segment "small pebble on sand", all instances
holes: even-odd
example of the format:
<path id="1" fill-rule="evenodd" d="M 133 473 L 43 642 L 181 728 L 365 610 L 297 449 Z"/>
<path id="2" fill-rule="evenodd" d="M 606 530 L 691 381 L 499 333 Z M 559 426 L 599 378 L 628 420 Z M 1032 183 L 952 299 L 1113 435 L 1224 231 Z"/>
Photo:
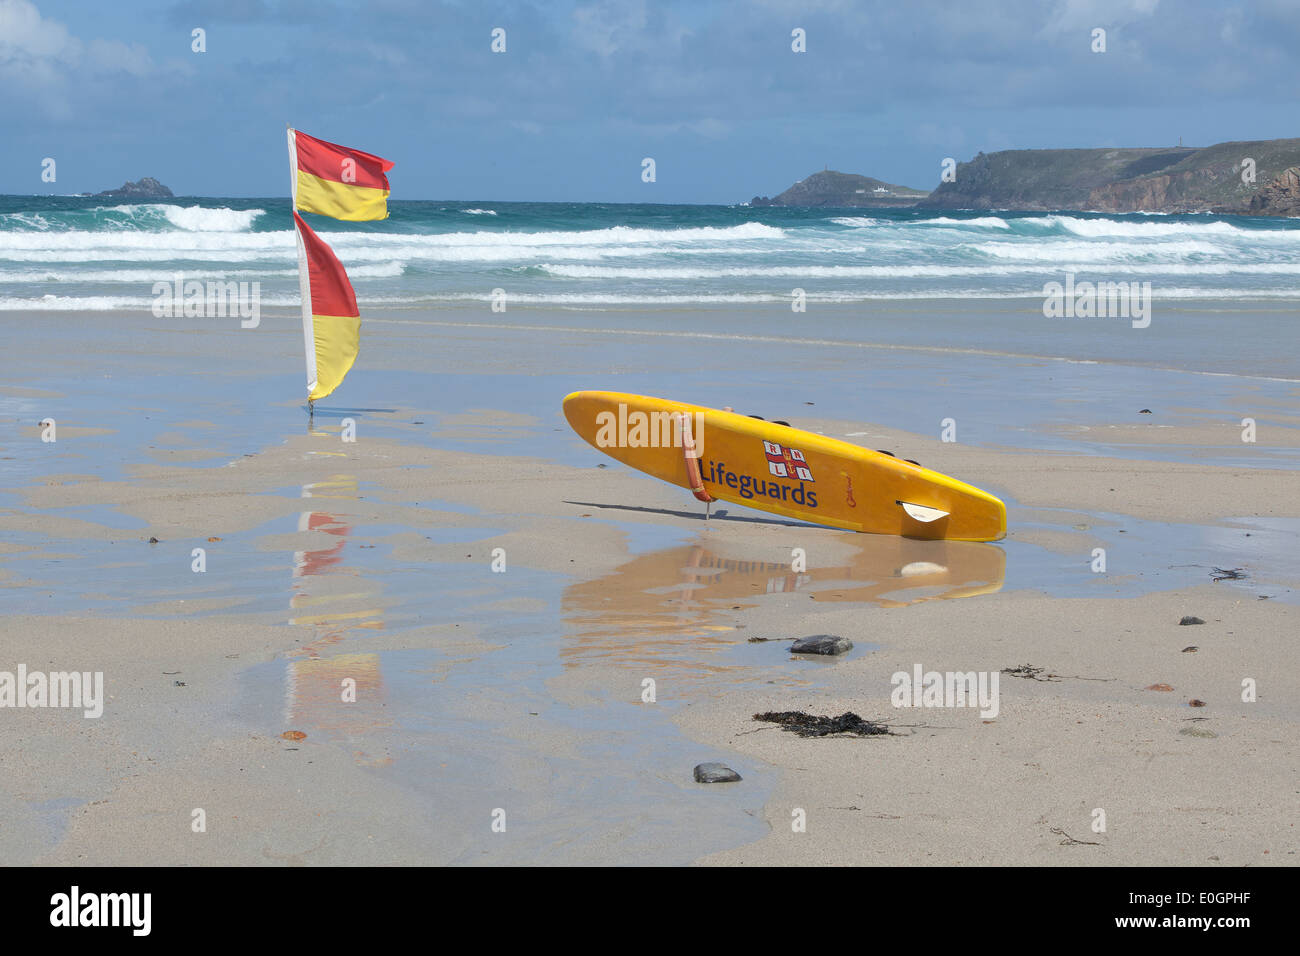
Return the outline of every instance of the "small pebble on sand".
<path id="1" fill-rule="evenodd" d="M 736 782 L 742 780 L 741 776 L 734 770 L 721 763 L 713 762 L 698 764 L 694 769 L 694 778 L 697 783 L 717 783 Z"/>
<path id="2" fill-rule="evenodd" d="M 839 655 L 852 649 L 853 645 L 851 641 L 841 636 L 822 634 L 796 639 L 791 646 L 791 653 L 802 654 Z"/>

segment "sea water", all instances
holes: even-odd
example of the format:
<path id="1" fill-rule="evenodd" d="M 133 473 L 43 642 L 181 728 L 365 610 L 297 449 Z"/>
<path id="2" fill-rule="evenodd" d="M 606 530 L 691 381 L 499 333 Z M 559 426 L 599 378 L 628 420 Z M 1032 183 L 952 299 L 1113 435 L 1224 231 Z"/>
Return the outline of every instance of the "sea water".
<path id="1" fill-rule="evenodd" d="M 388 220 L 349 224 L 312 216 L 312 224 L 343 260 L 363 306 L 416 307 L 487 299 L 500 286 L 513 302 L 561 306 L 676 306 L 786 302 L 798 286 L 812 303 L 920 299 L 1042 298 L 1044 285 L 1066 273 L 1147 281 L 1162 299 L 1294 300 L 1300 293 L 1300 221 L 1231 216 L 802 209 L 709 205 L 392 201 Z M 149 305 L 152 283 L 182 271 L 187 277 L 261 281 L 268 305 L 296 303 L 296 260 L 288 199 L 186 198 L 130 203 L 91 197 L 0 196 L 0 309 L 114 309 Z"/>

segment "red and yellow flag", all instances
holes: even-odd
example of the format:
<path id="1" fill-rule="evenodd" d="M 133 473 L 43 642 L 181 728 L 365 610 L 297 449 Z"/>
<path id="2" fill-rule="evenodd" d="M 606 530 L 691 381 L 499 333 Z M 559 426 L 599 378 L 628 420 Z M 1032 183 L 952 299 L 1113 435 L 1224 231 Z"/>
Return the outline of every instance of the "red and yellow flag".
<path id="1" fill-rule="evenodd" d="M 294 210 L 299 262 L 299 272 L 307 363 L 308 401 L 314 402 L 329 395 L 341 383 L 357 357 L 359 346 L 360 317 L 353 288 L 342 265 L 329 246 L 314 233 L 298 213 Z"/>
<path id="2" fill-rule="evenodd" d="M 294 190 L 293 197 L 295 209 L 349 221 L 383 220 L 388 217 L 387 202 L 389 183 L 385 174 L 394 164 L 390 161 L 362 151 L 327 142 L 290 128 L 288 136 Z"/>

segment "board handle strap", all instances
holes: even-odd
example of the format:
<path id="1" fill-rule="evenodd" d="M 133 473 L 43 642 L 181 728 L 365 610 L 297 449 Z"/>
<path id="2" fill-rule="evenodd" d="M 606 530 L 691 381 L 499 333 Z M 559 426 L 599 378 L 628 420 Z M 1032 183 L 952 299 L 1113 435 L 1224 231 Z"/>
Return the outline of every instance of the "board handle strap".
<path id="1" fill-rule="evenodd" d="M 683 452 L 689 487 L 696 499 L 706 503 L 710 503 L 717 500 L 705 490 L 702 478 L 696 446 L 691 427 L 691 417 L 689 413 L 678 413 L 681 430 Z"/>

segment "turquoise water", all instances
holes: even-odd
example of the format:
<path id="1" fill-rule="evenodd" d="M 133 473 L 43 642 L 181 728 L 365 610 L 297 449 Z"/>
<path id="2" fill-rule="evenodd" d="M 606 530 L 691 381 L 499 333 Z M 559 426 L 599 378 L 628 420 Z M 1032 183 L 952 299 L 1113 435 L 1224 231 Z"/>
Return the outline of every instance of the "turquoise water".
<path id="1" fill-rule="evenodd" d="M 1044 284 L 1074 272 L 1079 280 L 1151 282 L 1156 301 L 1215 299 L 1284 303 L 1300 298 L 1300 221 L 1241 217 L 753 208 L 749 206 L 396 201 L 387 221 L 348 224 L 309 216 L 349 270 L 362 308 L 425 309 L 488 301 L 493 289 L 503 289 L 509 303 L 567 308 L 677 308 L 713 304 L 785 303 L 801 288 L 810 303 L 921 299 L 1042 299 Z M 187 279 L 260 282 L 263 307 L 298 303 L 296 263 L 288 199 L 177 198 L 163 202 L 121 203 L 100 198 L 0 196 L 0 310 L 106 310 L 149 307 L 154 282 Z"/>

